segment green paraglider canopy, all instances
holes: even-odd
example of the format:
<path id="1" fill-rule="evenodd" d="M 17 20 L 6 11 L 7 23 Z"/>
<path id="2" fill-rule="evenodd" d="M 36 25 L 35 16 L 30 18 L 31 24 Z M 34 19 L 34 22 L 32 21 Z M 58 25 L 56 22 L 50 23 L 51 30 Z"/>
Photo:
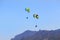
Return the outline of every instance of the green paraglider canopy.
<path id="1" fill-rule="evenodd" d="M 25 12 L 26 10 L 29 14 L 30 12 L 30 8 L 25 8 Z"/>
<path id="2" fill-rule="evenodd" d="M 33 14 L 33 16 L 34 18 L 39 19 L 39 15 L 37 14 Z"/>

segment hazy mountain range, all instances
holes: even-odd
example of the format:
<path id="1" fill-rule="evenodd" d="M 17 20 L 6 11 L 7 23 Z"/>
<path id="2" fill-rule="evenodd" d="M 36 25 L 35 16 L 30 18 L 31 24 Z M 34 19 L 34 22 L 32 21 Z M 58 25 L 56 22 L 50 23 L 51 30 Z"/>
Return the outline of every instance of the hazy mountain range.
<path id="1" fill-rule="evenodd" d="M 15 36 L 15 38 L 10 39 L 13 40 L 60 40 L 60 29 L 56 30 L 49 30 L 51 31 L 45 30 L 33 31 L 28 30 L 24 32 L 21 34 Z"/>

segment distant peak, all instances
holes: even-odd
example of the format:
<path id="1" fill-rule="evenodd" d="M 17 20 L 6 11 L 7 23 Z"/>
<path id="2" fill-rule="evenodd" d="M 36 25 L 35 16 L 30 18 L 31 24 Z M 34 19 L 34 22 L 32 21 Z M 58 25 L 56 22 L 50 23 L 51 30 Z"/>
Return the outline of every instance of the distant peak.
<path id="1" fill-rule="evenodd" d="M 26 30 L 26 32 L 31 32 L 31 30 Z"/>
<path id="2" fill-rule="evenodd" d="M 38 31 L 27 30 L 24 32 L 36 32 Z"/>

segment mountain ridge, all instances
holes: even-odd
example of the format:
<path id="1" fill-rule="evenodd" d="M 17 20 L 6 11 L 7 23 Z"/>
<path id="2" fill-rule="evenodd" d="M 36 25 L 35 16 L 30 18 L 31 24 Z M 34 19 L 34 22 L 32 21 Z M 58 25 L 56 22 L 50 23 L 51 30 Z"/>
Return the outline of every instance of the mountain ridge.
<path id="1" fill-rule="evenodd" d="M 15 36 L 16 37 L 11 40 L 60 40 L 60 29 L 56 29 L 58 30 L 43 30 L 35 31 L 31 31 L 29 30 L 22 33 L 22 38 L 21 36 L 20 38 L 21 34 L 18 36 L 19 35 Z M 29 35 L 28 36 L 28 34 L 29 34 Z M 24 36 L 23 37 L 23 35 L 24 35 Z M 17 39 L 17 37 L 18 37 L 18 38 Z"/>

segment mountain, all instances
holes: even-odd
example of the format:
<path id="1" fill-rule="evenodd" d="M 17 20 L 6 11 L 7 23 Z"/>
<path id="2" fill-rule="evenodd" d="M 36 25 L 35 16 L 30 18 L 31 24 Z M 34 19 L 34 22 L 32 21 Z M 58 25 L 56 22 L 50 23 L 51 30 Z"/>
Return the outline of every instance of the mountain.
<path id="1" fill-rule="evenodd" d="M 15 37 L 14 40 L 56 40 L 60 40 L 60 29 L 56 30 L 49 30 L 51 31 L 45 30 L 40 30 L 36 32 L 37 31 L 26 31 L 23 33 Z M 28 33 L 29 33 L 29 34 L 28 35 Z M 21 38 L 21 36 L 22 36 L 22 37 Z M 21 39 L 19 39 L 19 38 L 20 38 Z"/>
<path id="2" fill-rule="evenodd" d="M 24 32 L 23 33 L 16 36 L 15 37 L 15 38 L 10 39 L 12 40 L 21 40 L 21 39 L 26 37 L 31 36 L 36 33 L 36 31 L 32 31 L 28 30 Z"/>

